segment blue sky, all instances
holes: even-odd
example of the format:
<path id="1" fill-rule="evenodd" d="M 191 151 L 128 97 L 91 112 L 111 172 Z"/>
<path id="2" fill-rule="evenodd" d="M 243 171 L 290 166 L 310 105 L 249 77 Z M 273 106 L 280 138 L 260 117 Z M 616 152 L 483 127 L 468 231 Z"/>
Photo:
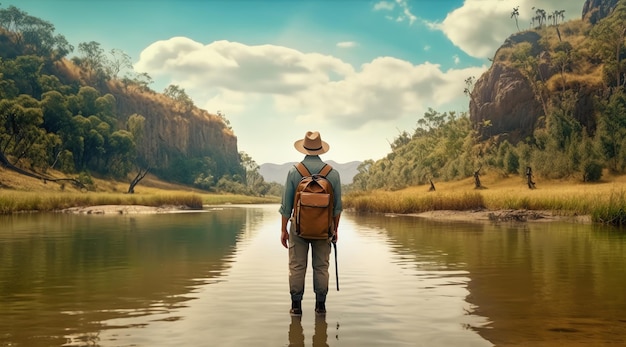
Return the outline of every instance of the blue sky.
<path id="1" fill-rule="evenodd" d="M 488 59 L 506 38 L 518 30 L 511 16 L 512 8 L 519 6 L 519 24 L 521 29 L 528 28 L 534 7 L 548 11 L 565 10 L 566 20 L 580 18 L 584 0 L 304 0 L 300 1 L 278 0 L 32 0 L 0 1 L 2 8 L 14 5 L 32 15 L 48 21 L 76 47 L 82 42 L 98 41 L 104 50 L 121 49 L 131 57 L 136 71 L 148 73 L 154 80 L 151 89 L 161 92 L 170 84 L 176 84 L 185 89 L 197 106 L 213 113 L 220 111 L 228 118 L 238 139 L 239 150 L 247 153 L 259 164 L 270 162 L 278 164 L 300 160 L 302 155 L 293 149 L 293 142 L 303 137 L 307 130 L 318 130 L 332 149 L 321 157 L 343 163 L 355 160 L 380 159 L 390 152 L 389 144 L 402 130 L 412 132 L 418 119 L 428 110 L 464 112 L 468 110 L 468 99 L 463 93 L 465 78 L 472 76 L 478 78 L 491 64 Z"/>

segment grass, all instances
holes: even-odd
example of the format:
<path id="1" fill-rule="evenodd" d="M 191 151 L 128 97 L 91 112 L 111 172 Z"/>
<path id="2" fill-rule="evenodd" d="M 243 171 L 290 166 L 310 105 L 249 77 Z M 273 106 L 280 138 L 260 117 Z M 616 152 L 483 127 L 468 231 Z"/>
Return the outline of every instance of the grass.
<path id="1" fill-rule="evenodd" d="M 17 174 L 11 171 L 0 169 L 0 214 L 28 211 L 55 211 L 73 207 L 103 205 L 124 205 L 165 206 L 179 206 L 192 209 L 201 209 L 203 205 L 273 203 L 280 202 L 278 197 L 258 197 L 230 194 L 220 194 L 210 193 L 184 186 L 160 181 L 153 177 L 148 176 L 135 188 L 136 194 L 126 194 L 129 183 L 106 180 L 94 179 L 96 187 L 95 191 L 82 192 L 69 184 L 63 185 L 51 182 L 47 183 Z"/>
<path id="2" fill-rule="evenodd" d="M 435 210 L 475 210 L 479 209 L 496 210 L 506 209 L 521 210 L 545 210 L 562 216 L 590 215 L 593 222 L 617 225 L 626 225 L 626 176 L 610 177 L 603 182 L 591 184 L 574 181 L 544 181 L 536 179 L 537 189 L 528 189 L 523 179 L 519 177 L 501 178 L 487 175 L 480 178 L 484 189 L 475 189 L 473 179 L 469 179 L 453 182 L 444 182 L 436 183 L 436 191 L 428 192 L 429 185 L 411 187 L 393 192 L 379 190 L 365 193 L 361 192 L 346 194 L 343 200 L 344 207 L 366 212 L 397 213 L 416 213 Z"/>
<path id="3" fill-rule="evenodd" d="M 415 213 L 437 210 L 475 210 L 479 209 L 496 210 L 506 209 L 521 210 L 545 210 L 563 216 L 590 215 L 593 222 L 614 225 L 626 225 L 626 176 L 610 176 L 605 174 L 605 179 L 601 183 L 587 184 L 577 181 L 548 181 L 536 178 L 537 189 L 529 190 L 521 177 L 502 178 L 495 174 L 487 173 L 480 177 L 484 189 L 474 189 L 473 178 L 451 182 L 435 182 L 437 191 L 428 192 L 429 185 L 411 187 L 394 192 L 386 191 L 359 192 L 344 194 L 343 199 L 344 208 L 367 212 L 394 213 Z M 96 192 L 82 192 L 68 185 L 64 186 L 54 183 L 45 183 L 0 168 L 0 215 L 22 211 L 53 211 L 71 207 L 107 205 L 183 206 L 187 208 L 201 208 L 206 205 L 280 203 L 280 197 L 257 197 L 228 194 L 213 194 L 183 186 L 164 182 L 148 176 L 137 186 L 135 194 L 125 194 L 129 183 L 95 179 Z"/>

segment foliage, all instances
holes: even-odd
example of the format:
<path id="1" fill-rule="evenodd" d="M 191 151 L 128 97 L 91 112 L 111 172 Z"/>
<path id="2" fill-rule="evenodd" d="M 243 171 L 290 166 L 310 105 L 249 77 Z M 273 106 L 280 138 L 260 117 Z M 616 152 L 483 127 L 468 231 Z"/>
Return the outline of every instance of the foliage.
<path id="1" fill-rule="evenodd" d="M 564 10 L 549 12 L 539 8 L 533 8 L 533 31 L 539 35 L 515 34 L 511 41 L 499 49 L 494 59 L 498 63 L 517 69 L 531 88 L 542 112 L 531 136 L 517 143 L 510 143 L 506 134 L 491 133 L 489 119 L 471 124 L 466 114 L 441 113 L 431 109 L 417 120 L 415 132 L 401 131 L 391 144 L 390 154 L 380 160 L 363 162 L 349 189 L 353 191 L 397 190 L 436 181 L 446 181 L 471 177 L 474 171 L 481 167 L 481 173 L 494 172 L 505 177 L 511 175 L 524 176 L 527 166 L 539 177 L 546 179 L 568 179 L 574 177 L 583 182 L 597 182 L 601 180 L 605 168 L 618 175 L 626 171 L 626 99 L 624 92 L 626 70 L 624 41 L 626 30 L 626 1 L 620 1 L 614 12 L 594 26 L 580 20 L 565 22 Z M 475 79 L 471 77 L 465 80 L 465 94 L 471 98 Z M 582 102 L 591 94 L 596 101 L 592 108 Z M 517 21 L 520 11 L 516 6 L 511 13 L 511 18 Z M 524 41 L 527 36 L 532 42 Z"/>
<path id="2" fill-rule="evenodd" d="M 474 165 L 473 160 L 467 153 L 471 152 L 471 147 L 475 144 L 469 120 L 465 114 L 458 117 L 455 112 L 442 113 L 429 109 L 417 123 L 417 127 L 412 135 L 404 130 L 391 144 L 391 153 L 377 162 L 365 161 L 358 168 L 359 173 L 354 177 L 351 189 L 369 190 L 382 188 L 396 190 L 412 185 L 422 184 L 431 179 L 452 179 L 462 177 L 472 171 Z"/>
<path id="3" fill-rule="evenodd" d="M 624 40 L 626 33 L 626 2 L 620 0 L 611 14 L 606 18 L 600 21 L 591 31 L 590 36 L 592 39 L 592 46 L 597 58 L 604 62 L 605 80 L 609 86 L 616 86 L 623 87 L 625 82 L 622 77 L 626 71 L 626 65 L 622 59 L 625 53 Z"/>
<path id="4" fill-rule="evenodd" d="M 164 90 L 163 94 L 169 97 L 176 102 L 179 106 L 182 112 L 189 112 L 194 106 L 192 99 L 187 95 L 184 89 L 176 85 L 171 84 Z"/>
<path id="5" fill-rule="evenodd" d="M 31 16 L 11 5 L 8 9 L 0 9 L 0 159 L 4 164 L 39 172 L 56 169 L 67 175 L 90 172 L 97 176 L 124 179 L 135 169 L 139 170 L 160 166 L 159 170 L 151 170 L 167 179 L 212 191 L 219 190 L 220 179 L 232 191 L 264 196 L 271 187 L 263 182 L 257 168 L 246 169 L 241 161 L 229 157 L 219 148 L 187 153 L 183 156 L 171 149 L 159 149 L 169 164 L 162 164 L 138 149 L 155 146 L 146 126 L 146 115 L 125 113 L 123 105 L 113 94 L 123 99 L 124 104 L 138 102 L 132 99 L 135 94 L 155 93 L 149 87 L 153 79 L 146 73 L 135 73 L 132 68 L 132 59 L 124 52 L 116 48 L 106 52 L 97 41 L 79 43 L 76 55 L 69 61 L 63 58 L 75 49 L 60 35 L 56 35 L 52 24 Z M 160 97 L 168 97 L 174 101 L 176 110 L 189 117 L 198 113 L 192 100 L 180 86 L 170 85 Z M 226 116 L 220 115 L 225 124 L 229 127 Z"/>

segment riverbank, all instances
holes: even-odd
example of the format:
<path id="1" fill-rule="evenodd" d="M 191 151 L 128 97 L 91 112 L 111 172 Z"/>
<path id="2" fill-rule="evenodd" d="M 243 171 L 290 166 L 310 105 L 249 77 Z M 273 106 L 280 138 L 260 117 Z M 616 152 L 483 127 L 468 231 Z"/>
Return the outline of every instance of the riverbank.
<path id="1" fill-rule="evenodd" d="M 592 220 L 590 215 L 585 215 L 567 216 L 555 214 L 550 211 L 512 210 L 471 210 L 465 211 L 443 210 L 437 210 L 418 213 L 402 214 L 419 218 L 424 218 L 432 220 L 447 221 L 482 222 L 562 222 L 586 224 L 592 224 Z M 130 205 L 100 205 L 96 206 L 90 206 L 74 207 L 61 210 L 62 213 L 94 215 L 125 215 L 148 214 L 177 213 L 198 212 L 211 210 L 216 207 L 205 206 L 204 209 L 191 209 L 185 206 L 152 206 Z M 386 214 L 392 216 L 395 214 Z"/>
<path id="2" fill-rule="evenodd" d="M 435 182 L 436 190 L 430 191 L 430 185 L 415 186 L 395 191 L 378 190 L 363 192 L 351 192 L 345 195 L 343 201 L 344 208 L 360 212 L 413 215 L 437 219 L 509 221 L 549 221 L 554 220 L 615 225 L 621 226 L 626 225 L 626 176 L 606 176 L 603 181 L 595 183 L 586 183 L 575 180 L 536 180 L 536 189 L 529 189 L 521 177 L 503 177 L 493 173 L 487 173 L 481 176 L 482 187 L 476 189 L 472 178 L 451 182 Z"/>
<path id="3" fill-rule="evenodd" d="M 61 211 L 74 213 L 97 214 L 164 213 L 179 211 L 200 210 L 207 205 L 238 204 L 273 203 L 280 200 L 276 197 L 259 197 L 231 194 L 212 193 L 189 187 L 161 181 L 149 175 L 135 189 L 135 194 L 127 194 L 128 183 L 94 178 L 92 186 L 93 190 L 88 191 L 79 189 L 70 184 L 62 184 L 51 182 L 45 182 L 18 174 L 0 167 L 0 214 L 7 214 L 25 212 L 56 212 Z"/>
<path id="4" fill-rule="evenodd" d="M 435 211 L 429 211 L 418 213 L 412 213 L 407 215 L 434 220 L 455 221 L 486 222 L 566 222 L 586 224 L 592 224 L 592 219 L 590 215 L 580 215 L 568 216 L 555 214 L 550 211 L 516 210 L 480 210 L 464 211 L 439 210 Z"/>

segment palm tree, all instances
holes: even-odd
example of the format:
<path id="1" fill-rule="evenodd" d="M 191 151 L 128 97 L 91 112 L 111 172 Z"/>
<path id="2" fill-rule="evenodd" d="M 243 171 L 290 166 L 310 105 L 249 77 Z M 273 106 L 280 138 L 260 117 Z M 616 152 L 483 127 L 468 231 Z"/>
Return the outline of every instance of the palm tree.
<path id="1" fill-rule="evenodd" d="M 514 8 L 511 14 L 511 18 L 514 18 L 515 20 L 516 26 L 518 30 L 518 32 L 520 31 L 518 23 L 519 11 L 518 12 L 519 6 L 518 6 Z"/>

